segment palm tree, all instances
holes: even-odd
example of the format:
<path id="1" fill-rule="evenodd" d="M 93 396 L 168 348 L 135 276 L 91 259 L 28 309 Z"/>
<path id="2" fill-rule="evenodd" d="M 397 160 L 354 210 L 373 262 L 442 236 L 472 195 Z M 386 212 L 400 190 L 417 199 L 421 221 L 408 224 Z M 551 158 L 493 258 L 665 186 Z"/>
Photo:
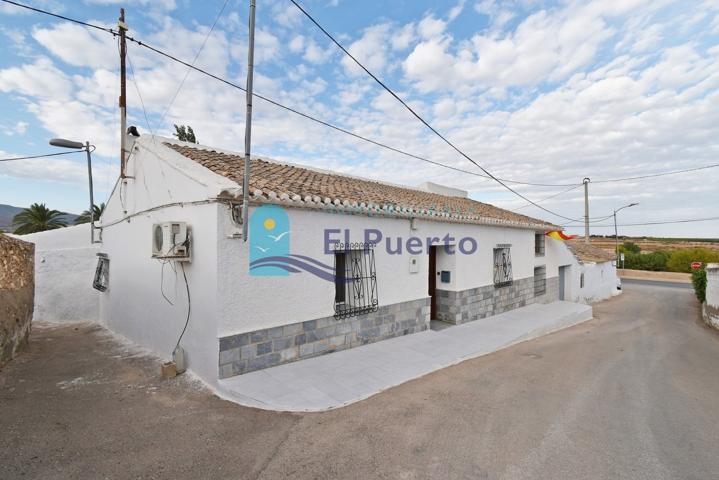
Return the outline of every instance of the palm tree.
<path id="1" fill-rule="evenodd" d="M 73 225 L 85 224 L 90 222 L 90 214 L 89 210 L 84 210 L 75 220 Z M 104 211 L 106 204 L 104 202 L 99 205 L 93 205 L 93 214 L 94 220 L 98 220 Z"/>
<path id="2" fill-rule="evenodd" d="M 14 233 L 22 235 L 60 228 L 67 226 L 67 222 L 62 218 L 65 214 L 57 210 L 51 210 L 47 208 L 45 204 L 34 203 L 28 208 L 24 209 L 13 217 L 13 223 Z"/>

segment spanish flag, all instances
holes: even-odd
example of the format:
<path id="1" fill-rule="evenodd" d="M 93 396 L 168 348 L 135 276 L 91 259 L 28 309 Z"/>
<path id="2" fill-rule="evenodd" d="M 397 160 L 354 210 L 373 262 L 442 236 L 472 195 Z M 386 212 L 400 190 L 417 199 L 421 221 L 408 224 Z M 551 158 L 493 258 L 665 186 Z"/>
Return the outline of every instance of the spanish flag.
<path id="1" fill-rule="evenodd" d="M 550 231 L 545 234 L 546 235 L 554 239 L 563 241 L 573 239 L 577 237 L 577 235 L 568 235 L 563 232 L 564 231 L 554 230 L 555 231 Z"/>

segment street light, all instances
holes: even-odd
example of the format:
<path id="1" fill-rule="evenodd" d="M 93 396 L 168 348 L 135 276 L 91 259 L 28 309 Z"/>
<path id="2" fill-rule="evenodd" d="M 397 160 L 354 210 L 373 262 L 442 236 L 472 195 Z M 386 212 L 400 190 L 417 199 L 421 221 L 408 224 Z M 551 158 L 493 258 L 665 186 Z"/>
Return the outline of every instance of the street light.
<path id="1" fill-rule="evenodd" d="M 91 153 L 96 148 L 90 144 L 88 140 L 85 144 L 65 139 L 55 138 L 50 140 L 49 144 L 57 147 L 81 150 L 82 149 L 86 151 L 87 155 L 88 176 L 89 184 L 90 206 L 89 211 L 90 215 L 91 235 L 91 243 L 95 244 L 94 229 L 95 229 L 94 222 L 94 204 L 93 185 L 91 159 Z"/>
<path id="2" fill-rule="evenodd" d="M 615 262 L 618 269 L 618 243 L 617 222 L 617 213 L 623 209 L 635 206 L 640 203 L 631 203 L 613 211 L 614 222 L 615 232 Z"/>

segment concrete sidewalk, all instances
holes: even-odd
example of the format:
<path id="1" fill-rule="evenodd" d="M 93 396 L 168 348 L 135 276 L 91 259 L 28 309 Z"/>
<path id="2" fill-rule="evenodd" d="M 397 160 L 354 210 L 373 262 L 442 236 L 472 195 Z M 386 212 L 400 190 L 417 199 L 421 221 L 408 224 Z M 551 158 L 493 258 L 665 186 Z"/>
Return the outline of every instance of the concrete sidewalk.
<path id="1" fill-rule="evenodd" d="M 322 411 L 340 407 L 362 400 L 389 388 L 468 359 L 480 356 L 592 319 L 592 306 L 560 301 L 545 305 L 535 304 L 488 318 L 438 331 L 428 331 L 387 340 L 356 348 L 249 373 L 220 381 L 220 396 L 240 404 L 269 410 L 290 411 Z"/>

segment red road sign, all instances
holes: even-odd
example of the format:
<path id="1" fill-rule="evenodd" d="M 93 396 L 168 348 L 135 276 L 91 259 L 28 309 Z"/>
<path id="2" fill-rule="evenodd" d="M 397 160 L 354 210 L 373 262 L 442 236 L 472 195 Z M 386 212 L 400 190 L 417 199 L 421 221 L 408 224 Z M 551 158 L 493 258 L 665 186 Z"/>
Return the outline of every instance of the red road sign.
<path id="1" fill-rule="evenodd" d="M 691 269 L 696 270 L 700 268 L 701 268 L 702 264 L 701 262 L 693 262 L 691 265 Z"/>

